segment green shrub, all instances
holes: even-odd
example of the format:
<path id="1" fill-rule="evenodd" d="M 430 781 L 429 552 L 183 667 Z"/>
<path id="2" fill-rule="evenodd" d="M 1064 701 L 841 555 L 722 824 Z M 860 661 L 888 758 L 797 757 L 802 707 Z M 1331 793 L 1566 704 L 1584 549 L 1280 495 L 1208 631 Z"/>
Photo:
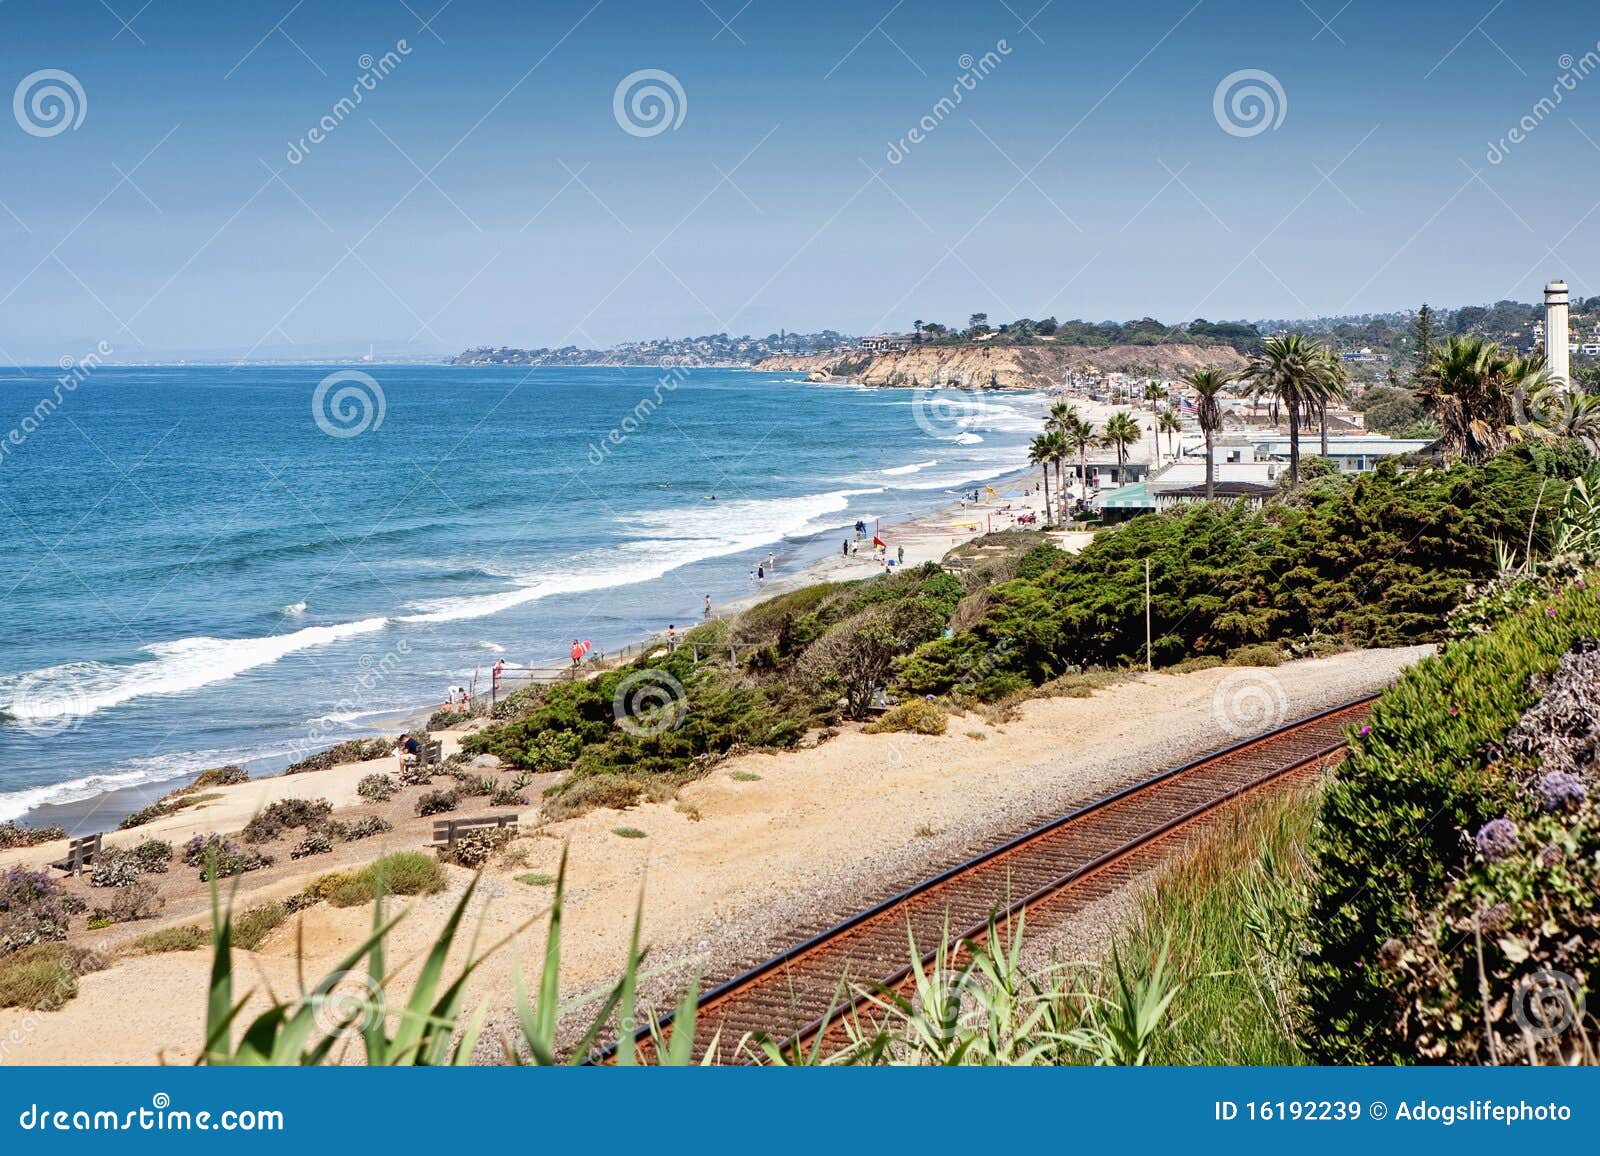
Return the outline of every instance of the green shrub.
<path id="1" fill-rule="evenodd" d="M 868 733 L 912 733 L 926 735 L 941 735 L 947 732 L 948 714 L 935 704 L 922 699 L 911 699 L 893 706 L 864 729 Z"/>
<path id="2" fill-rule="evenodd" d="M 291 764 L 285 769 L 284 774 L 289 775 L 324 770 L 339 765 L 369 761 L 389 755 L 395 746 L 394 738 L 375 738 L 342 742 L 328 749 Z"/>
<path id="3" fill-rule="evenodd" d="M 517 881 L 529 886 L 551 886 L 557 881 L 556 876 L 544 873 L 526 873 L 515 877 Z"/>
<path id="4" fill-rule="evenodd" d="M 576 760 L 582 748 L 582 741 L 577 733 L 570 731 L 557 731 L 553 730 L 534 735 L 528 745 L 523 764 L 533 770 L 550 772 L 565 770 Z"/>
<path id="5" fill-rule="evenodd" d="M 298 828 L 314 828 L 326 821 L 332 811 L 332 804 L 326 799 L 286 798 L 269 804 L 254 816 L 246 825 L 240 836 L 247 842 L 258 843 L 270 841 L 279 837 L 287 831 Z"/>
<path id="6" fill-rule="evenodd" d="M 1257 667 L 1274 667 L 1280 665 L 1285 661 L 1286 656 L 1281 646 L 1270 643 L 1262 643 L 1242 646 L 1230 651 L 1226 660 L 1229 665 Z"/>
<path id="7" fill-rule="evenodd" d="M 327 833 L 314 832 L 309 834 L 293 847 L 290 852 L 290 859 L 296 860 L 313 855 L 331 853 L 333 849 L 333 842 Z"/>
<path id="8" fill-rule="evenodd" d="M 0 1006 L 39 1010 L 55 1010 L 77 995 L 79 976 L 104 967 L 104 961 L 93 952 L 57 944 L 43 944 L 28 948 L 0 959 Z"/>
<path id="9" fill-rule="evenodd" d="M 139 880 L 117 888 L 91 910 L 89 924 L 91 928 L 153 917 L 164 904 L 153 885 Z"/>
<path id="10" fill-rule="evenodd" d="M 232 942 L 235 946 L 247 950 L 254 950 L 260 946 L 269 933 L 285 921 L 289 913 L 285 905 L 280 902 L 273 902 L 251 908 L 234 917 Z"/>
<path id="11" fill-rule="evenodd" d="M 133 948 L 150 954 L 194 950 L 206 947 L 211 943 L 212 933 L 209 927 L 190 925 L 158 930 L 139 937 L 133 941 Z"/>
<path id="12" fill-rule="evenodd" d="M 384 894 L 407 895 L 434 894 L 446 888 L 448 877 L 434 856 L 419 852 L 397 852 L 385 856 L 357 872 L 341 872 L 320 876 L 307 890 L 307 894 L 324 900 L 336 907 L 356 906 L 373 901 L 381 888 Z"/>
<path id="13" fill-rule="evenodd" d="M 67 834 L 64 828 L 57 826 L 30 828 L 20 827 L 13 819 L 0 824 L 0 850 L 35 846 L 42 843 L 66 838 Z"/>
<path id="14" fill-rule="evenodd" d="M 185 788 L 180 789 L 185 793 L 198 791 L 213 787 L 237 785 L 248 781 L 250 776 L 243 766 L 231 765 L 208 769 L 202 772 Z"/>
<path id="15" fill-rule="evenodd" d="M 1444 636 L 1446 614 L 1495 571 L 1496 542 L 1519 541 L 1549 524 L 1578 461 L 1566 452 L 1519 446 L 1485 464 L 1402 474 L 1390 465 L 1365 476 L 1327 480 L 1325 490 L 1256 510 L 1204 502 L 1141 518 L 1098 535 L 1083 552 L 989 589 L 982 616 L 968 628 L 927 643 L 897 665 L 898 690 L 910 694 L 959 692 L 990 700 L 1045 681 L 1071 668 L 1142 666 L 1145 648 L 1145 563 L 1151 564 L 1152 658 L 1160 667 L 1202 655 L 1223 655 L 1240 647 L 1321 633 L 1343 641 L 1385 647 Z M 1544 481 L 1554 481 L 1535 519 L 1534 504 Z"/>
<path id="16" fill-rule="evenodd" d="M 425 729 L 430 732 L 455 728 L 463 725 L 470 720 L 470 714 L 466 712 L 449 710 L 440 710 L 434 712 L 426 722 Z"/>
<path id="17" fill-rule="evenodd" d="M 613 829 L 613 833 L 617 836 L 628 839 L 639 839 L 647 837 L 647 833 L 640 829 L 632 827 L 620 827 Z"/>
<path id="18" fill-rule="evenodd" d="M 168 869 L 173 853 L 172 845 L 168 842 L 158 839 L 146 838 L 132 848 L 131 854 L 140 871 L 146 873 L 165 873 Z"/>
<path id="19" fill-rule="evenodd" d="M 415 814 L 420 817 L 456 810 L 459 800 L 458 792 L 453 789 L 446 791 L 432 791 L 419 796 L 415 804 Z"/>
<path id="20" fill-rule="evenodd" d="M 1326 794 L 1316 844 L 1318 879 L 1310 926 L 1315 934 L 1302 971 L 1315 1058 L 1323 1062 L 1383 1062 L 1414 1057 L 1398 1047 L 1392 1030 L 1399 1013 L 1399 979 L 1381 958 L 1385 941 L 1407 937 L 1417 916 L 1436 907 L 1464 860 L 1462 835 L 1507 812 L 1514 796 L 1513 783 L 1491 759 L 1494 749 L 1538 696 L 1531 678 L 1551 671 L 1579 639 L 1600 637 L 1600 608 L 1591 578 L 1586 589 L 1574 588 L 1510 616 L 1488 633 L 1455 643 L 1409 670 L 1381 697 Z"/>
<path id="21" fill-rule="evenodd" d="M 187 808 L 195 807 L 221 798 L 220 794 L 214 793 L 193 794 L 184 788 L 123 818 L 119 824 L 119 829 L 132 829 Z"/>
<path id="22" fill-rule="evenodd" d="M 393 797 L 398 789 L 398 784 L 390 775 L 382 773 L 374 773 L 364 776 L 357 784 L 357 794 L 361 797 L 376 802 L 383 802 Z"/>

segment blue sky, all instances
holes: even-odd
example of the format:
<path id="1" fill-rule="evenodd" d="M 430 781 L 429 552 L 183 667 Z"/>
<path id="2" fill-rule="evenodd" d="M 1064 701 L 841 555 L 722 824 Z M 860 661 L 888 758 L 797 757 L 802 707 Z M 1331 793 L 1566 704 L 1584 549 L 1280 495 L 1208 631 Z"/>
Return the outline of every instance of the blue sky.
<path id="1" fill-rule="evenodd" d="M 1600 18 L 1585 4 L 1379 3 L 1375 0 L 1105 4 L 985 0 L 957 3 L 565 0 L 525 5 L 473 0 L 315 0 L 217 4 L 132 0 L 8 0 L 0 6 L 5 92 L 44 68 L 69 72 L 85 94 L 82 123 L 50 136 L 0 118 L 0 359 L 49 363 L 106 341 L 123 357 L 203 353 L 448 352 L 470 344 L 603 345 L 645 336 L 830 328 L 864 332 L 968 315 L 1186 319 L 1279 317 L 1535 297 L 1547 277 L 1563 274 L 1583 297 L 1600 292 L 1587 261 L 1600 235 L 1600 74 L 1574 81 L 1553 112 L 1534 108 L 1600 39 Z M 682 122 L 652 136 L 627 132 L 613 113 L 622 78 L 646 68 L 671 74 L 683 94 Z M 1255 135 L 1214 115 L 1218 83 L 1243 69 L 1269 73 L 1282 93 L 1282 121 Z M 294 164 L 287 154 L 359 81 L 364 53 L 379 57 L 406 42 L 398 64 Z M 947 115 L 934 108 L 986 51 L 998 60 Z M 1491 164 L 1489 148 L 1530 115 L 1538 123 Z M 937 125 L 892 162 L 888 153 L 926 115 Z"/>

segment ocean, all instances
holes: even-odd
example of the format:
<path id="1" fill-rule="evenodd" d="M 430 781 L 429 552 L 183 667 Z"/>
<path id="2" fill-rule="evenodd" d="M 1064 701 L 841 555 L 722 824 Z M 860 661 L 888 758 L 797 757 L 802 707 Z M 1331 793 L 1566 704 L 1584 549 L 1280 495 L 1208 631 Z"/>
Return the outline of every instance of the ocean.
<path id="1" fill-rule="evenodd" d="M 384 732 L 455 685 L 485 687 L 492 664 L 559 666 L 577 637 L 603 650 L 700 619 L 706 594 L 716 605 L 751 594 L 748 572 L 772 551 L 783 574 L 832 551 L 856 519 L 896 521 L 950 502 L 961 488 L 1018 470 L 1044 410 L 1039 395 L 918 391 L 804 383 L 789 375 L 722 369 L 376 366 L 96 367 L 63 386 L 58 368 L 0 370 L 0 515 L 9 547 L 0 556 L 6 622 L 0 648 L 0 820 L 119 792 L 122 812 L 203 768 L 236 762 L 261 775 L 342 739 Z"/>

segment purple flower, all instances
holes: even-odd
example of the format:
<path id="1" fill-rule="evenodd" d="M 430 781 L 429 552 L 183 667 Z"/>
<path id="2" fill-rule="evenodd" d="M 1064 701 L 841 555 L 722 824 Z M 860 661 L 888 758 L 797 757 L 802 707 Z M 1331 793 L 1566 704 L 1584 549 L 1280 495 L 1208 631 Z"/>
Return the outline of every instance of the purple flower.
<path id="1" fill-rule="evenodd" d="M 1586 787 L 1578 777 L 1564 771 L 1554 770 L 1542 775 L 1537 782 L 1536 791 L 1545 809 L 1552 812 L 1576 808 L 1586 800 L 1587 794 Z"/>
<path id="2" fill-rule="evenodd" d="M 1475 841 L 1478 852 L 1486 862 L 1495 862 L 1507 858 L 1516 852 L 1519 846 L 1519 835 L 1517 826 L 1512 820 L 1505 818 L 1497 818 L 1486 823 L 1476 834 Z"/>
<path id="3" fill-rule="evenodd" d="M 1370 734 L 1372 729 L 1371 725 L 1365 725 L 1360 728 L 1359 733 L 1362 736 L 1366 736 Z"/>
<path id="4" fill-rule="evenodd" d="M 1553 617 L 1556 615 L 1556 611 L 1553 607 L 1546 610 L 1547 616 Z"/>

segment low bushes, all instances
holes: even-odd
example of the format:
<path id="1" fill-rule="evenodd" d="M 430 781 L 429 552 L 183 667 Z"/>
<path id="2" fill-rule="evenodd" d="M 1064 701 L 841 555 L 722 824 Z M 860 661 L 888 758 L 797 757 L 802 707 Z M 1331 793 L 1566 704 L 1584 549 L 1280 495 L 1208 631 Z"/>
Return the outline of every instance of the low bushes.
<path id="1" fill-rule="evenodd" d="M 328 769 L 337 765 L 368 761 L 389 755 L 395 746 L 395 741 L 390 738 L 374 738 L 370 739 L 346 741 L 292 764 L 285 769 L 284 774 L 289 775 Z"/>
<path id="2" fill-rule="evenodd" d="M 392 798 L 398 790 L 398 785 L 391 775 L 381 773 L 375 773 L 362 777 L 357 786 L 357 795 L 374 802 L 384 802 Z"/>
<path id="3" fill-rule="evenodd" d="M 271 932 L 283 923 L 290 914 L 289 906 L 280 902 L 269 902 L 232 915 L 232 946 L 245 950 L 257 950 Z M 133 947 L 150 954 L 195 950 L 211 945 L 213 937 L 212 928 L 204 925 L 185 925 L 152 932 L 133 940 Z"/>
<path id="4" fill-rule="evenodd" d="M 293 829 L 300 828 L 314 829 L 324 823 L 332 813 L 332 804 L 326 799 L 287 798 L 269 804 L 249 820 L 241 834 L 245 842 L 258 843 L 270 841 Z"/>
<path id="5" fill-rule="evenodd" d="M 431 791 L 420 796 L 415 803 L 416 816 L 423 817 L 455 810 L 459 802 L 459 793 L 453 789 L 446 791 Z"/>
<path id="6" fill-rule="evenodd" d="M 1384 945 L 1409 939 L 1418 916 L 1439 907 L 1451 882 L 1467 865 L 1464 839 L 1499 817 L 1520 815 L 1516 781 L 1496 756 L 1500 744 L 1539 695 L 1534 676 L 1549 674 L 1580 639 L 1600 637 L 1600 609 L 1591 580 L 1585 588 L 1569 586 L 1509 615 L 1486 633 L 1449 644 L 1440 655 L 1411 668 L 1382 696 L 1325 796 L 1317 842 L 1318 882 L 1312 908 L 1313 943 L 1302 972 L 1316 1058 L 1324 1062 L 1387 1062 L 1420 1058 L 1394 1034 L 1402 1000 L 1401 981 Z"/>
<path id="7" fill-rule="evenodd" d="M 357 872 L 341 872 L 319 877 L 307 890 L 308 895 L 322 899 L 337 907 L 357 906 L 374 900 L 381 889 L 384 894 L 413 895 L 433 894 L 443 890 L 448 881 L 443 868 L 434 856 L 418 852 L 397 852 L 385 856 Z"/>
<path id="8" fill-rule="evenodd" d="M 439 858 L 443 861 L 474 870 L 482 867 L 515 836 L 512 830 L 505 828 L 473 830 L 457 836 L 453 845 L 447 849 L 440 849 Z"/>
<path id="9" fill-rule="evenodd" d="M 207 881 L 217 878 L 230 877 L 268 866 L 273 863 L 272 857 L 254 850 L 242 850 L 230 841 L 214 833 L 193 836 L 184 846 L 183 860 L 187 866 L 200 868 L 200 879 Z"/>
<path id="10" fill-rule="evenodd" d="M 190 925 L 163 929 L 148 933 L 135 939 L 132 945 L 135 949 L 152 954 L 199 949 L 210 945 L 213 933 L 209 927 Z"/>
<path id="11" fill-rule="evenodd" d="M 181 810 L 214 801 L 222 796 L 214 792 L 197 794 L 189 793 L 185 788 L 173 793 L 123 818 L 119 824 L 119 829 L 132 829 L 177 812 Z"/>
<path id="12" fill-rule="evenodd" d="M 115 888 L 105 899 L 90 910 L 88 927 L 94 927 L 152 918 L 165 904 L 152 884 L 136 880 L 126 885 Z"/>
<path id="13" fill-rule="evenodd" d="M 104 966 L 104 962 L 96 952 L 50 943 L 29 947 L 0 959 L 0 1007 L 13 1007 L 36 1010 L 55 1010 L 77 995 L 79 977 Z"/>
<path id="14" fill-rule="evenodd" d="M 31 828 L 20 827 L 15 821 L 0 822 L 0 850 L 35 846 L 42 843 L 66 838 L 66 830 L 58 826 Z"/>
<path id="15" fill-rule="evenodd" d="M 68 928 L 68 901 L 59 884 L 46 872 L 15 867 L 0 875 L 0 955 L 12 953 L 34 945 L 65 939 Z"/>
<path id="16" fill-rule="evenodd" d="M 892 707 L 879 718 L 865 728 L 866 733 L 912 733 L 926 735 L 942 735 L 947 732 L 948 714 L 936 704 L 920 699 L 911 699 Z"/>

